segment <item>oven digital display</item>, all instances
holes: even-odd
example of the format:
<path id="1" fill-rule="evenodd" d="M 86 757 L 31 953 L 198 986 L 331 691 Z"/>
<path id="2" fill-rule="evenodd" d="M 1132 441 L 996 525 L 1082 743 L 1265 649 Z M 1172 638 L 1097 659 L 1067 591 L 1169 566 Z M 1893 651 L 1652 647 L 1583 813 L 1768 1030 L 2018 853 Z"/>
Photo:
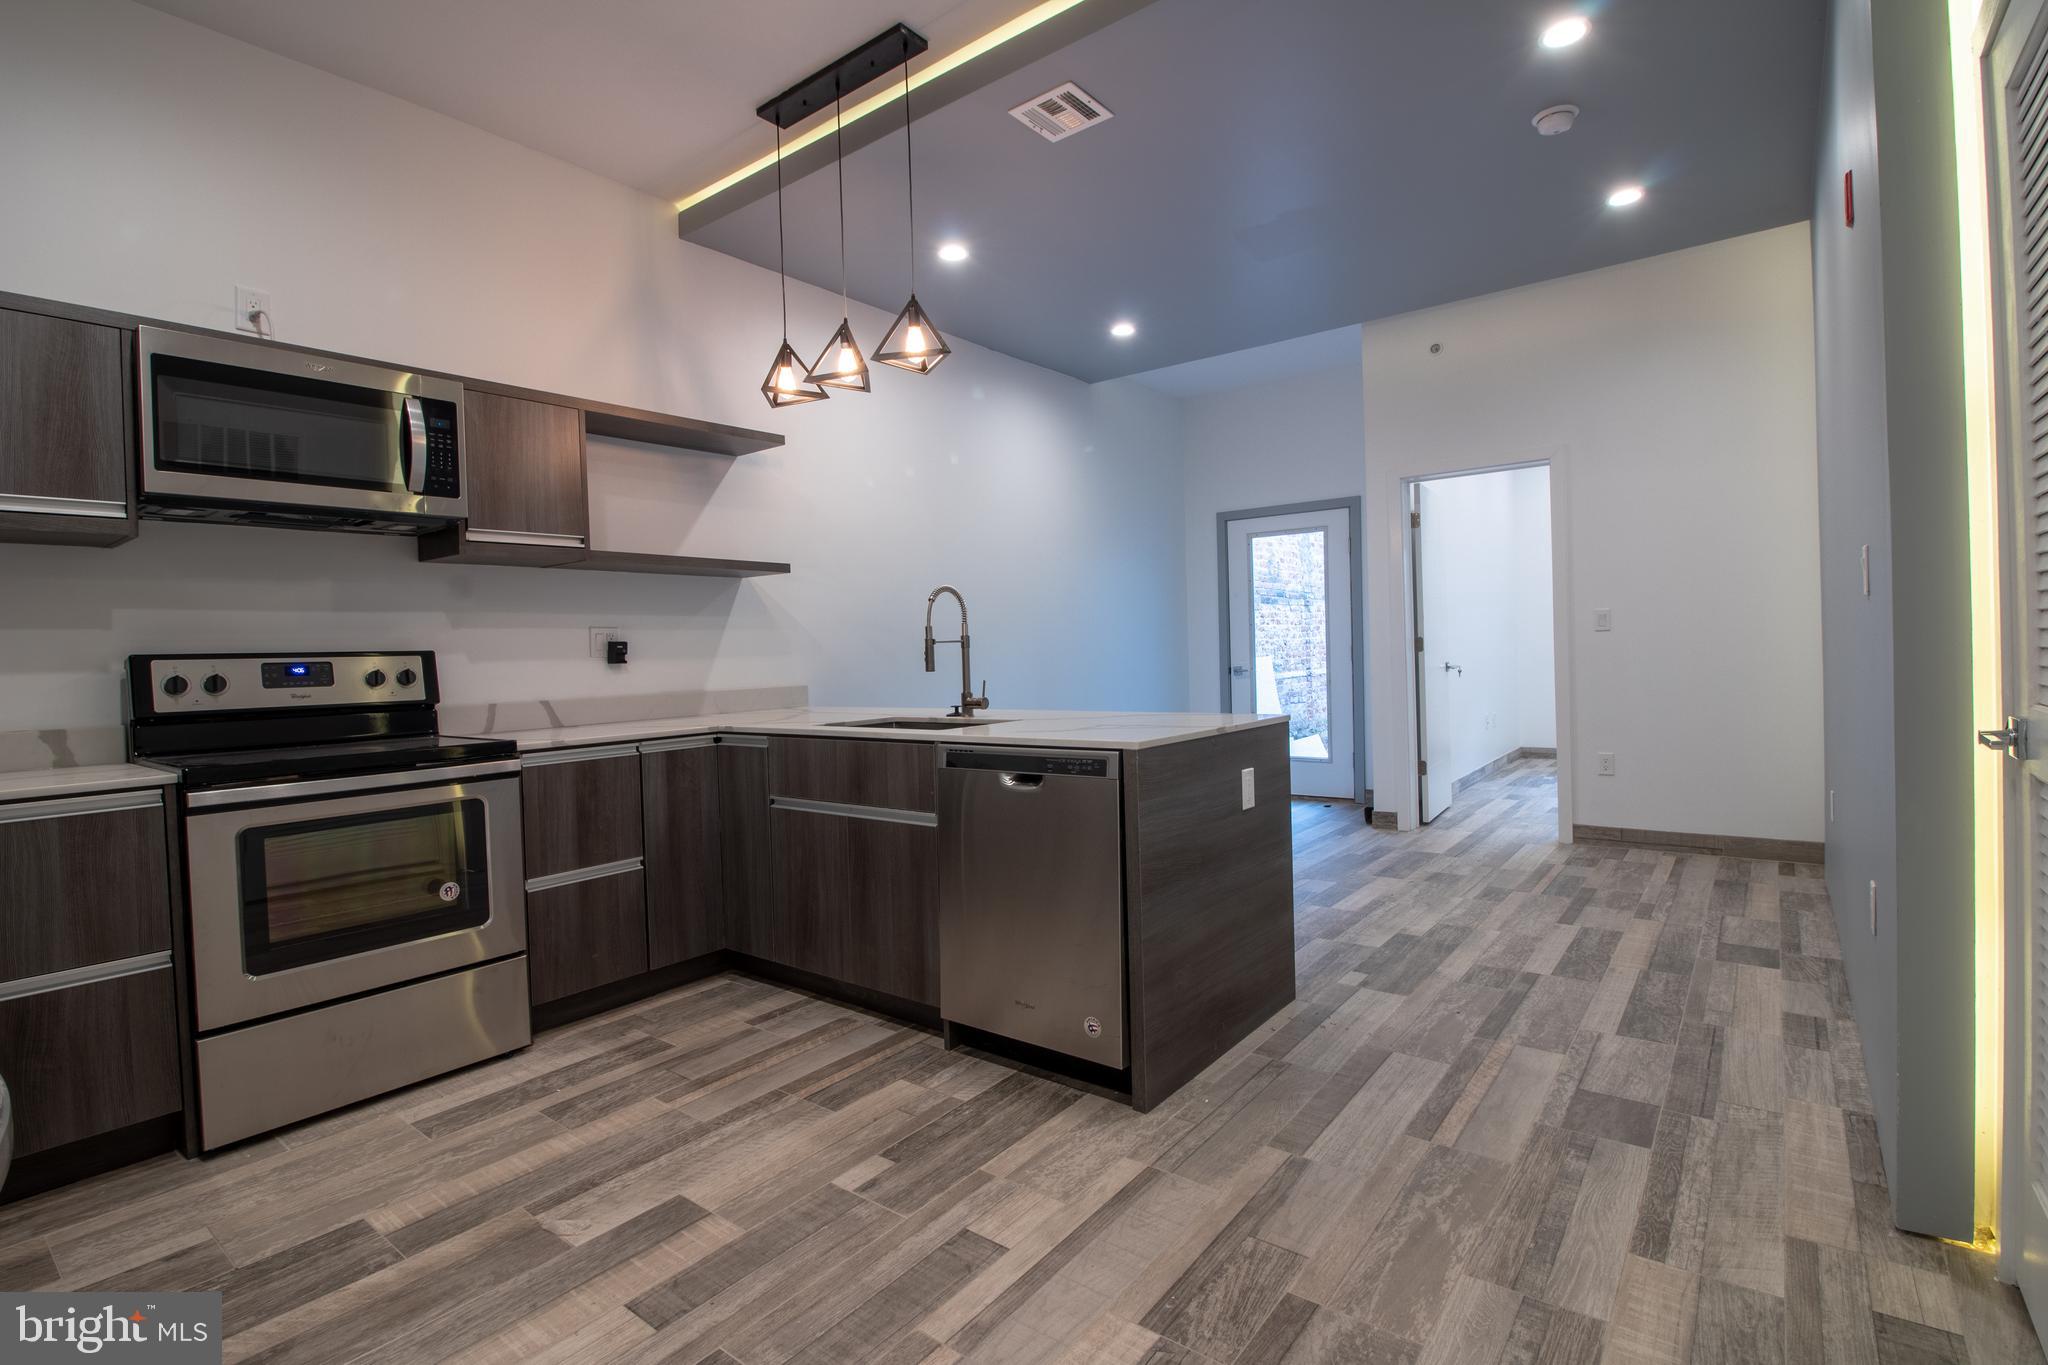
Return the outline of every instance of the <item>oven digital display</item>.
<path id="1" fill-rule="evenodd" d="M 332 661 L 265 661 L 262 666 L 262 686 L 267 689 L 311 687 L 329 687 L 335 683 Z"/>

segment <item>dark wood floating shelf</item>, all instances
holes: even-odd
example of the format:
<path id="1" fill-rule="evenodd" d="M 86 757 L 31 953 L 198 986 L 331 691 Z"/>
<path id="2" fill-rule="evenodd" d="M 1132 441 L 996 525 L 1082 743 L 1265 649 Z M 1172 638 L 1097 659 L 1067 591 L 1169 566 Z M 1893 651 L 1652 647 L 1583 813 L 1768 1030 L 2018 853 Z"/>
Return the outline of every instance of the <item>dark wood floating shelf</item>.
<path id="1" fill-rule="evenodd" d="M 792 571 L 789 563 L 696 556 L 666 555 L 598 549 L 466 541 L 459 526 L 450 526 L 419 537 L 419 561 L 483 564 L 495 566 L 618 572 L 700 577 L 737 578 L 786 574 Z"/>
<path id="2" fill-rule="evenodd" d="M 736 457 L 782 446 L 785 438 L 773 433 L 708 421 L 471 379 L 462 379 L 465 388 L 580 410 L 586 434 L 717 455 Z"/>
<path id="3" fill-rule="evenodd" d="M 555 567 L 571 569 L 705 577 L 739 578 L 786 574 L 792 570 L 788 563 L 691 556 L 671 556 L 618 551 L 596 550 Z"/>

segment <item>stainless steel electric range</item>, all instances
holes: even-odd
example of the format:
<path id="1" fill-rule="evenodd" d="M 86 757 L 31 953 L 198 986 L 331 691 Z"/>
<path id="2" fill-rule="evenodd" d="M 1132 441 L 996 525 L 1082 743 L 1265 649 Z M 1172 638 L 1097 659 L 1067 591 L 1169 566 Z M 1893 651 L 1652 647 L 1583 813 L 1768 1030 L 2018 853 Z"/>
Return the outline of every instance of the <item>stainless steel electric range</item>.
<path id="1" fill-rule="evenodd" d="M 511 741 L 442 736 L 437 729 L 438 686 L 432 652 L 407 653 L 140 655 L 128 659 L 129 741 L 133 758 L 177 771 L 186 886 L 188 954 L 200 1148 L 210 1150 L 530 1043 L 518 757 Z"/>

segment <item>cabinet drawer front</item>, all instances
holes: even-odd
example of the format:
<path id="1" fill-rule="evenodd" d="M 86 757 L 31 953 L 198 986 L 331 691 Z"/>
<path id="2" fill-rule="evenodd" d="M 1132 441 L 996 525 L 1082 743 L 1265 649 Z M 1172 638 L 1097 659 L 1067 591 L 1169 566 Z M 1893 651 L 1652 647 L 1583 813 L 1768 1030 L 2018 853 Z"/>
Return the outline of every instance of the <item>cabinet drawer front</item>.
<path id="1" fill-rule="evenodd" d="M 939 1003 L 938 835 L 935 828 L 887 821 L 847 820 L 848 878 L 852 893 L 844 945 L 844 978 L 854 984 L 931 1006 Z"/>
<path id="2" fill-rule="evenodd" d="M 718 776 L 718 816 L 722 897 L 724 904 L 724 936 L 726 946 L 741 952 L 754 952 L 755 921 L 767 912 L 775 893 L 768 796 L 769 756 L 765 745 L 720 742 L 716 747 Z"/>
<path id="3" fill-rule="evenodd" d="M 771 744 L 771 791 L 772 795 L 842 804 L 928 812 L 936 810 L 936 745 L 920 742 L 809 738 L 777 738 Z"/>
<path id="4" fill-rule="evenodd" d="M 630 860 L 642 855 L 640 757 L 630 750 L 610 756 L 526 762 L 521 774 L 526 877 L 530 879 Z"/>
<path id="5" fill-rule="evenodd" d="M 130 454 L 128 426 L 128 369 L 123 334 L 111 327 L 0 309 L 0 494 L 70 500 L 75 515 L 103 515 L 117 505 L 126 516 Z"/>
<path id="6" fill-rule="evenodd" d="M 841 977 L 844 961 L 844 944 L 851 904 L 850 846 L 845 818 L 777 807 L 770 812 L 775 883 L 768 905 L 757 907 L 749 952 L 767 960 L 828 977 Z"/>
<path id="7" fill-rule="evenodd" d="M 0 1001 L 0 1071 L 12 1093 L 17 1125 L 17 1155 L 27 1155 L 178 1111 L 182 1106 L 171 969 L 166 966 L 134 974 Z"/>
<path id="8" fill-rule="evenodd" d="M 134 808 L 27 819 L 0 819 L 0 982 L 46 975 L 168 950 L 170 939 L 164 817 L 159 795 L 136 793 Z"/>
<path id="9" fill-rule="evenodd" d="M 540 1004 L 638 975 L 648 970 L 647 927 L 643 873 L 637 870 L 563 884 L 526 895 L 531 1003 Z"/>

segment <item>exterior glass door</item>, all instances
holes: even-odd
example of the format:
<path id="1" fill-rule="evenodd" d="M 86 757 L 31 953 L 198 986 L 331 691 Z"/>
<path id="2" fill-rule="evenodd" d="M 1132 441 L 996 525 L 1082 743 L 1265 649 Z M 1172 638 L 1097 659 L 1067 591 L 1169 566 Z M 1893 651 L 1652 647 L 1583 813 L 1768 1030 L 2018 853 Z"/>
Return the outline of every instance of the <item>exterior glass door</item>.
<path id="1" fill-rule="evenodd" d="M 1352 800 L 1358 796 L 1355 748 L 1350 514 L 1346 507 L 1335 506 L 1274 515 L 1250 515 L 1224 519 L 1229 711 L 1236 713 L 1287 713 L 1293 794 Z"/>

